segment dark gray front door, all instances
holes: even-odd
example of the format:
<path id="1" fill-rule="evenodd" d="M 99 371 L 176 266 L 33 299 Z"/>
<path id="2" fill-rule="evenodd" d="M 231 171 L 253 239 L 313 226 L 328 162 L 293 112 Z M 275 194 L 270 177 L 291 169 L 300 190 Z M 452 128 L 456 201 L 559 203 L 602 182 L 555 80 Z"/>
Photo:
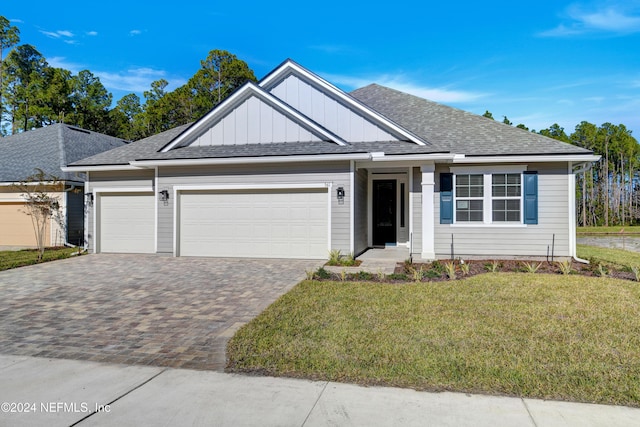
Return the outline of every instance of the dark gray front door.
<path id="1" fill-rule="evenodd" d="M 372 241 L 374 246 L 384 246 L 388 243 L 397 243 L 396 228 L 396 224 L 397 212 L 396 214 L 397 201 L 396 180 L 373 180 L 373 213 L 372 217 L 373 223 L 373 232 Z"/>

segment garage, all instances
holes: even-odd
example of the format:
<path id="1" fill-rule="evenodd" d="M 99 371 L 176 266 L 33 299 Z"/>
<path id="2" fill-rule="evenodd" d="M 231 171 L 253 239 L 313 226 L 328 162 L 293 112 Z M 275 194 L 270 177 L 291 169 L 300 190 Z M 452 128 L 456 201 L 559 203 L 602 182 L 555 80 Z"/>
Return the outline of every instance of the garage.
<path id="1" fill-rule="evenodd" d="M 182 191 L 179 196 L 178 243 L 178 255 L 184 256 L 323 259 L 327 257 L 328 245 L 328 197 L 326 188 L 315 188 L 293 189 L 283 189 L 198 191 Z"/>
<path id="2" fill-rule="evenodd" d="M 120 253 L 155 253 L 155 198 L 153 193 L 101 193 L 98 198 L 98 220 L 99 252 Z"/>
<path id="3" fill-rule="evenodd" d="M 25 204 L 18 202 L 2 202 L 0 205 L 0 245 L 7 246 L 35 246 L 37 245 L 31 217 L 25 213 Z M 48 223 L 44 234 L 45 238 L 45 246 L 50 245 L 50 238 L 49 223 Z"/>

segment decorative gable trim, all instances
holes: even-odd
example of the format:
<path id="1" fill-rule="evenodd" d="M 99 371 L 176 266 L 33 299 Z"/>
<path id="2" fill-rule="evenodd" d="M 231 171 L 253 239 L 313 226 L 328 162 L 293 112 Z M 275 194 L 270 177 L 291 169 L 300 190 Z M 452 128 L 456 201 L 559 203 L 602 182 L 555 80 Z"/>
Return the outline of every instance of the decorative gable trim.
<path id="1" fill-rule="evenodd" d="M 282 81 L 292 74 L 332 97 L 386 131 L 396 135 L 401 139 L 410 141 L 419 145 L 429 145 L 429 143 L 347 94 L 338 88 L 290 59 L 288 59 L 266 76 L 258 83 L 260 87 L 270 92 Z"/>
<path id="2" fill-rule="evenodd" d="M 196 122 L 168 144 L 163 147 L 159 152 L 167 152 L 174 148 L 188 145 L 193 142 L 208 129 L 217 124 L 244 102 L 253 96 L 272 107 L 287 118 L 317 137 L 320 140 L 332 141 L 340 145 L 348 145 L 343 139 L 324 128 L 306 116 L 281 101 L 252 82 L 248 82 L 237 90 L 213 109 L 206 115 Z"/>

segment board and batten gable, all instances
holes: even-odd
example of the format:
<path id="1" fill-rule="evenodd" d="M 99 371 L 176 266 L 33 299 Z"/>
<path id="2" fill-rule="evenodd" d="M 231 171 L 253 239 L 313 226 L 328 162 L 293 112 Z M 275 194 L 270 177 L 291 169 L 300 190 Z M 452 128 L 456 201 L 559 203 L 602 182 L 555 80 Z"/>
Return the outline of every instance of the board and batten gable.
<path id="1" fill-rule="evenodd" d="M 307 142 L 314 142 L 321 141 L 320 137 L 309 131 L 273 106 L 256 96 L 251 95 L 225 114 L 222 118 L 207 129 L 192 142 L 190 146 L 238 145 L 251 144 L 257 144 Z"/>
<path id="2" fill-rule="evenodd" d="M 155 170 L 147 169 L 123 171 L 110 171 L 90 172 L 88 186 L 88 192 L 100 191 L 106 189 L 111 193 L 120 191 L 127 192 L 131 190 L 143 188 L 148 189 L 154 189 Z M 87 208 L 87 243 L 89 251 L 94 252 L 96 247 L 95 236 L 93 236 L 94 226 L 95 210 L 98 209 L 98 200 L 94 198 L 94 202 Z"/>
<path id="3" fill-rule="evenodd" d="M 292 185 L 304 187 L 305 183 L 310 185 L 331 184 L 328 196 L 331 202 L 331 247 L 346 253 L 350 252 L 350 211 L 352 192 L 350 186 L 350 165 L 348 161 L 338 162 L 308 163 L 275 164 L 186 167 L 160 167 L 158 171 L 158 191 L 167 190 L 173 198 L 175 187 L 199 187 L 206 191 L 207 187 L 231 186 L 252 188 L 257 185 L 268 188 L 271 183 L 274 187 Z M 158 253 L 174 253 L 174 201 L 170 199 L 169 204 L 158 200 Z M 337 187 L 344 187 L 346 196 L 342 202 L 338 200 L 335 193 Z"/>
<path id="4" fill-rule="evenodd" d="M 527 171 L 536 171 L 538 176 L 538 224 L 518 225 L 500 225 L 440 224 L 440 174 L 449 172 L 449 167 L 445 165 L 436 165 L 436 176 L 434 200 L 435 214 L 435 251 L 437 258 L 450 258 L 452 249 L 452 235 L 454 258 L 472 257 L 476 258 L 487 257 L 535 256 L 544 257 L 551 254 L 552 246 L 555 256 L 571 256 L 568 218 L 570 218 L 568 175 L 567 163 L 527 164 Z"/>
<path id="5" fill-rule="evenodd" d="M 301 79 L 296 74 L 290 74 L 270 88 L 269 92 L 286 103 L 348 142 L 397 141 L 397 137 L 391 134 L 359 113 L 325 92 L 320 90 L 308 82 Z"/>

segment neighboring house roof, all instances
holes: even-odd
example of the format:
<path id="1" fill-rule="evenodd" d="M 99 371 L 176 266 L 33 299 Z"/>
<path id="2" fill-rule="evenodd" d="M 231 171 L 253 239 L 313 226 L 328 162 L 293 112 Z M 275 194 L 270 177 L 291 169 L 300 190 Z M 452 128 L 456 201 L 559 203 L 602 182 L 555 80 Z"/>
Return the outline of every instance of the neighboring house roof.
<path id="1" fill-rule="evenodd" d="M 444 150 L 468 156 L 542 154 L 590 154 L 591 151 L 477 115 L 431 101 L 393 89 L 375 84 L 372 84 L 349 93 L 355 98 L 404 127 Z"/>
<path id="2" fill-rule="evenodd" d="M 128 165 L 132 162 L 196 159 L 211 159 L 354 154 L 383 152 L 387 155 L 399 155 L 447 153 L 468 156 L 559 155 L 590 155 L 591 151 L 408 94 L 379 85 L 373 84 L 346 94 L 288 59 L 258 84 L 247 83 L 196 123 L 181 126 L 151 137 L 76 162 L 72 166 L 99 166 Z M 271 140 L 267 143 L 248 143 L 245 134 L 242 144 L 235 139 L 218 141 L 212 138 L 204 145 L 193 142 L 226 116 L 232 117 L 229 122 L 231 136 L 239 123 L 258 123 L 262 118 L 261 102 L 269 108 L 276 106 L 279 114 L 285 114 L 294 122 L 313 128 L 322 139 L 314 141 Z M 365 119 L 394 134 L 380 133 L 393 138 L 402 136 L 401 140 L 391 140 L 362 142 L 330 139 L 332 133 L 325 130 L 324 113 L 319 113 L 294 90 L 292 95 L 278 85 L 291 76 L 302 81 L 301 85 L 311 97 L 326 96 L 334 103 L 338 103 L 348 117 L 354 120 Z M 252 97 L 258 100 L 252 107 L 255 115 L 247 115 L 246 101 Z"/>
<path id="3" fill-rule="evenodd" d="M 124 146 L 89 157 L 83 159 L 73 164 L 73 166 L 82 165 L 128 165 L 130 161 L 148 157 L 154 155 L 166 145 L 177 137 L 193 124 L 189 123 L 143 139 L 130 143 Z"/>
<path id="4" fill-rule="evenodd" d="M 121 139 L 71 126 L 66 124 L 56 124 L 5 137 L 0 139 L 0 182 L 18 182 L 34 174 L 36 168 L 43 170 L 47 174 L 55 176 L 63 180 L 81 181 L 81 178 L 75 177 L 73 173 L 63 172 L 61 168 L 84 158 L 118 147 L 124 146 L 127 142 Z"/>

